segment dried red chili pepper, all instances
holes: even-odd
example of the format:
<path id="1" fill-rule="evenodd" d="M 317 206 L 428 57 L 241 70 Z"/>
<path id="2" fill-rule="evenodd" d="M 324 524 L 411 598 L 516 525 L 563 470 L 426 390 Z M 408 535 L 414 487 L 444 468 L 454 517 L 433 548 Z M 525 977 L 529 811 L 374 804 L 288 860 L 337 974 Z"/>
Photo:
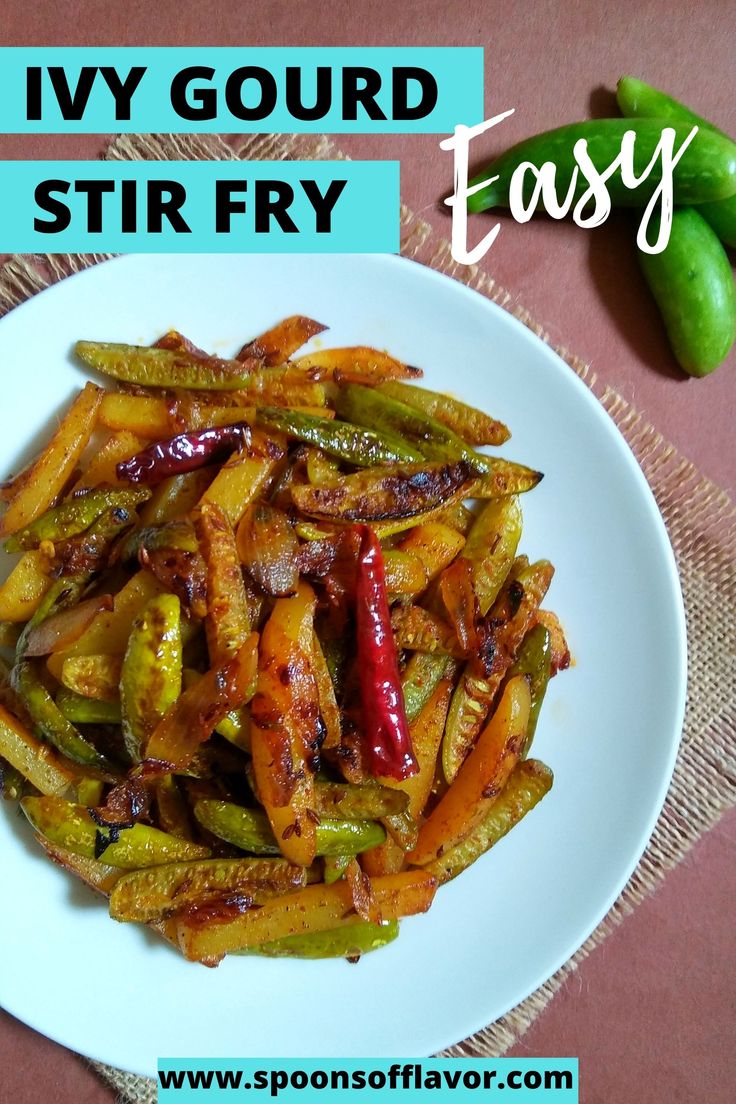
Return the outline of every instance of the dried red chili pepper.
<path id="1" fill-rule="evenodd" d="M 236 448 L 241 448 L 250 444 L 251 434 L 249 425 L 243 421 L 232 425 L 208 428 L 192 433 L 183 433 L 164 441 L 158 442 L 142 450 L 129 459 L 118 464 L 116 470 L 119 479 L 138 484 L 153 484 L 173 475 L 182 474 L 215 462 Z"/>
<path id="2" fill-rule="evenodd" d="M 383 556 L 378 538 L 370 526 L 355 526 L 360 538 L 355 592 L 356 606 L 356 625 L 359 675 L 363 716 L 363 730 L 369 768 L 374 776 L 403 780 L 417 773 L 418 765 L 413 752 L 405 711 L 384 575 Z"/>

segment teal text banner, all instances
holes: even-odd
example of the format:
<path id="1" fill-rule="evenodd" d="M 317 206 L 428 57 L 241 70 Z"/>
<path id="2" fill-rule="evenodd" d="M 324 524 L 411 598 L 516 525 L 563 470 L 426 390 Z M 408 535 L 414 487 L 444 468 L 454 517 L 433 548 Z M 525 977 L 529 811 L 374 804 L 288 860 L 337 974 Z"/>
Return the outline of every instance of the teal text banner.
<path id="1" fill-rule="evenodd" d="M 0 49 L 0 131 L 7 133 L 108 133 L 114 132 L 237 133 L 319 132 L 332 133 L 450 133 L 458 123 L 472 125 L 483 121 L 483 49 L 474 47 L 257 47 L 142 47 L 5 47 Z"/>
<path id="2" fill-rule="evenodd" d="M 518 1104 L 578 1104 L 578 1059 L 426 1059 L 293 1059 L 197 1059 L 169 1058 L 158 1062 L 158 1099 L 161 1104 L 185 1104 L 190 1101 L 248 1099 L 253 1102 L 281 1100 L 285 1104 L 314 1104 L 321 1099 L 335 1104 L 352 1104 L 412 1099 L 417 1104 L 432 1101 L 461 1104 L 507 1098 Z"/>
<path id="3" fill-rule="evenodd" d="M 0 162 L 0 187 L 4 201 L 0 209 L 0 241 L 5 252 L 155 252 L 390 253 L 399 251 L 399 162 L 389 161 L 345 161 L 335 162 L 186 162 L 90 162 L 78 161 Z"/>

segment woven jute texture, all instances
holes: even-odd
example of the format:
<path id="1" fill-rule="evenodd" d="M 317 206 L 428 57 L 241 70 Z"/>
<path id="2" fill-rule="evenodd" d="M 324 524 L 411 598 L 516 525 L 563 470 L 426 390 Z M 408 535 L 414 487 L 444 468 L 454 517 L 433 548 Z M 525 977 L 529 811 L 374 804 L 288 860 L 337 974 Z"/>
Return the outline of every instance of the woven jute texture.
<path id="1" fill-rule="evenodd" d="M 516 1043 L 588 956 L 649 895 L 736 800 L 736 509 L 727 494 L 707 479 L 612 389 L 600 383 L 584 362 L 563 347 L 555 350 L 589 386 L 629 443 L 653 491 L 665 521 L 678 562 L 688 623 L 689 689 L 682 742 L 669 794 L 649 845 L 629 883 L 605 919 L 575 955 L 548 982 L 500 1020 L 443 1053 L 448 1056 L 500 1056 Z M 216 137 L 135 135 L 115 138 L 106 157 L 119 160 L 258 160 L 341 158 L 341 154 L 327 139 L 301 136 L 253 136 L 237 148 Z M 549 337 L 513 296 L 480 270 L 453 263 L 448 243 L 435 235 L 430 226 L 402 207 L 402 254 L 461 281 L 508 310 L 550 345 Z M 77 256 L 57 255 L 43 258 L 11 257 L 0 273 L 0 310 L 6 311 L 57 280 L 107 258 L 101 255 Z M 118 1091 L 121 1100 L 133 1104 L 155 1104 L 156 1081 L 97 1064 L 93 1067 Z"/>

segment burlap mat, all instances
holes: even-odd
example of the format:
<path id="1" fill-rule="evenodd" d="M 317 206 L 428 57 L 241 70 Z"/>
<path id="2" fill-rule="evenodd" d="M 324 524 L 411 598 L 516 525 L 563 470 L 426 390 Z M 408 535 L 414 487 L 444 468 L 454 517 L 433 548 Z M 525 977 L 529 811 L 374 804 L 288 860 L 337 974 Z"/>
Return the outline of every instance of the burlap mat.
<path id="1" fill-rule="evenodd" d="M 551 979 L 511 1012 L 472 1037 L 442 1053 L 449 1056 L 500 1056 L 516 1043 L 587 956 L 654 890 L 691 848 L 736 801 L 736 510 L 727 494 L 708 480 L 613 390 L 598 382 L 588 366 L 565 348 L 555 350 L 588 385 L 620 429 L 640 463 L 664 517 L 679 566 L 688 624 L 689 650 L 689 690 L 682 742 L 670 791 L 649 845 L 633 876 L 610 912 L 582 947 Z M 334 158 L 342 156 L 326 139 L 306 136 L 252 136 L 237 151 L 217 137 L 133 135 L 115 138 L 106 156 L 117 160 Z M 402 212 L 402 254 L 456 278 L 505 308 L 551 345 L 549 337 L 511 295 L 478 269 L 454 264 L 447 241 L 436 238 L 430 226 L 404 208 Z M 85 256 L 57 255 L 43 259 L 14 256 L 0 270 L 0 311 L 6 311 L 62 277 L 105 259 L 103 255 Z M 155 1104 L 157 1082 L 94 1063 L 94 1067 L 129 1104 Z"/>

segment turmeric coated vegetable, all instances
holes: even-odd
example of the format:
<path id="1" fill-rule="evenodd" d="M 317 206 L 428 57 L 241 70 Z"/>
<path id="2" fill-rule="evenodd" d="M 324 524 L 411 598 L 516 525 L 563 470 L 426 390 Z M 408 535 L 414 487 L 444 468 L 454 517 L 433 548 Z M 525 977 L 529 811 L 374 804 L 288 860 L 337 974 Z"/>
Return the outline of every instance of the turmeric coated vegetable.
<path id="1" fill-rule="evenodd" d="M 0 536 L 20 557 L 0 589 L 0 642 L 15 658 L 0 662 L 0 776 L 5 806 L 18 802 L 50 860 L 105 898 L 116 921 L 146 924 L 192 961 L 215 967 L 226 954 L 356 959 L 397 939 L 400 918 L 427 911 L 439 884 L 457 875 L 505 834 L 551 788 L 552 772 L 527 756 L 547 683 L 571 661 L 560 618 L 540 605 L 552 578 L 552 564 L 518 555 L 522 526 L 520 498 L 542 479 L 536 469 L 477 450 L 509 438 L 505 424 L 464 402 L 414 385 L 422 371 L 366 345 L 299 349 L 325 327 L 297 313 L 247 341 L 234 358 L 212 355 L 172 328 L 149 347 L 80 341 L 77 358 L 109 379 L 108 389 L 85 386 L 36 460 L 0 486 Z"/>

